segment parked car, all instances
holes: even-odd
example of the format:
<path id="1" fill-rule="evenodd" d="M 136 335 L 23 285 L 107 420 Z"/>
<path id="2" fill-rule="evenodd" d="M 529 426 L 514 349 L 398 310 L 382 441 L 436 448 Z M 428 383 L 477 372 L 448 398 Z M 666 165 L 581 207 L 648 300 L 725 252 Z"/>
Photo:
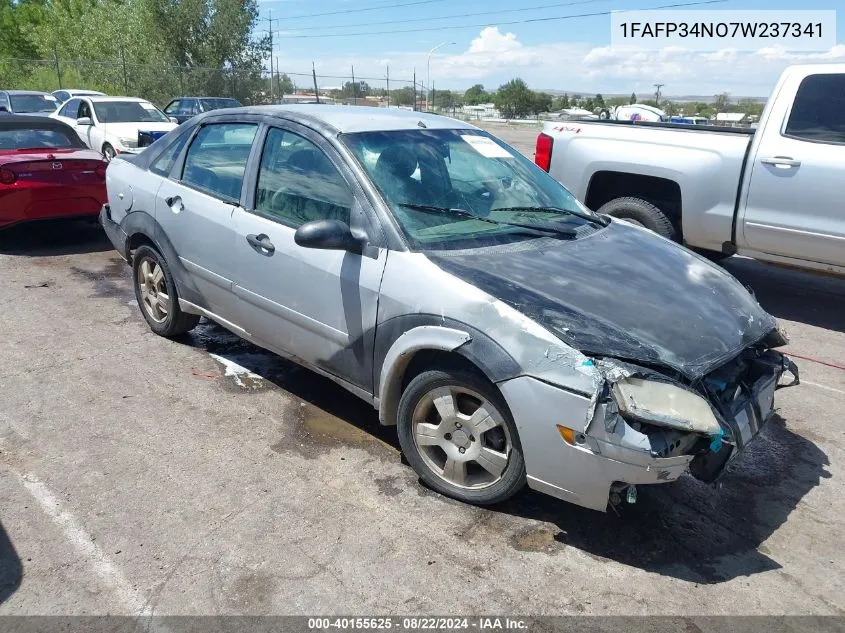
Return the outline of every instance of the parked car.
<path id="1" fill-rule="evenodd" d="M 14 115 L 0 116 L 0 229 L 25 221 L 74 217 L 96 217 L 106 200 L 105 174 L 107 164 L 99 154 L 87 148 L 69 126 L 49 118 Z"/>
<path id="2" fill-rule="evenodd" d="M 510 497 L 525 485 L 597 511 L 632 485 L 671 482 L 687 471 L 710 482 L 746 447 L 772 414 L 774 392 L 782 374 L 795 366 L 775 348 L 786 342 L 776 322 L 732 276 L 703 258 L 644 229 L 588 211 L 564 187 L 500 140 L 466 123 L 437 115 L 328 105 L 245 107 L 202 114 L 164 137 L 140 155 L 110 163 L 107 182 L 109 202 L 100 218 L 116 250 L 131 263 L 138 306 L 152 331 L 163 336 L 182 335 L 206 315 L 244 338 L 320 372 L 376 407 L 382 424 L 397 425 L 400 443 L 410 465 L 433 489 L 470 503 L 494 503 Z"/>
<path id="3" fill-rule="evenodd" d="M 192 117 L 202 113 L 218 109 L 239 107 L 242 105 L 236 100 L 231 98 L 215 97 L 179 97 L 172 100 L 164 109 L 165 114 L 177 120 L 179 124 L 183 123 Z"/>
<path id="4" fill-rule="evenodd" d="M 4 110 L 10 113 L 45 116 L 54 112 L 58 106 L 58 102 L 54 96 L 45 92 L 21 90 L 0 90 L 0 110 Z"/>
<path id="5" fill-rule="evenodd" d="M 177 126 L 151 102 L 142 99 L 129 97 L 93 96 L 91 97 L 73 97 L 51 116 L 66 123 L 75 129 L 80 138 L 92 149 L 99 150 L 108 161 L 123 152 L 134 152 L 152 142 Z"/>
<path id="6" fill-rule="evenodd" d="M 586 122 L 575 125 L 546 124 L 537 141 L 536 161 L 591 209 L 640 224 L 668 238 L 721 257 L 737 254 L 800 268 L 845 274 L 845 214 L 840 187 L 845 174 L 845 64 L 794 65 L 783 72 L 764 110 L 756 130 L 695 125 L 635 124 L 616 122 Z"/>
<path id="7" fill-rule="evenodd" d="M 61 89 L 52 92 L 52 94 L 60 104 L 64 103 L 73 97 L 92 96 L 105 96 L 103 92 L 81 89 Z"/>

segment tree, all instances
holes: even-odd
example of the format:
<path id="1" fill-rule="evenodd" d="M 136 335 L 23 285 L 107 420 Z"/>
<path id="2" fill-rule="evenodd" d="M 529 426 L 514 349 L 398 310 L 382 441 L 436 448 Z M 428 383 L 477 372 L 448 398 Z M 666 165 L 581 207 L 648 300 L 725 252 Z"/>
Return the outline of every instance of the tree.
<path id="1" fill-rule="evenodd" d="M 605 106 L 605 102 L 603 97 L 600 93 L 595 95 L 594 102 L 594 106 L 598 108 L 604 108 Z"/>
<path id="2" fill-rule="evenodd" d="M 290 77 L 284 72 L 278 79 L 277 85 L 280 96 L 287 94 L 294 94 L 294 86 L 292 81 Z"/>
<path id="3" fill-rule="evenodd" d="M 497 108 L 505 118 L 521 118 L 533 111 L 534 103 L 534 95 L 522 79 L 516 78 L 501 86 L 498 90 L 495 97 L 494 102 Z"/>
<path id="4" fill-rule="evenodd" d="M 434 107 L 443 110 L 450 110 L 460 105 L 460 99 L 452 91 L 446 90 L 439 90 L 434 93 Z"/>
<path id="5" fill-rule="evenodd" d="M 371 93 L 371 87 L 364 81 L 357 81 L 354 83 L 350 81 L 345 82 L 340 92 L 340 96 L 343 98 L 361 98 L 365 97 Z"/>
<path id="6" fill-rule="evenodd" d="M 729 101 L 729 97 L 728 93 L 724 92 L 714 96 L 714 100 L 712 104 L 713 108 L 718 112 L 723 112 L 728 109 Z"/>
<path id="7" fill-rule="evenodd" d="M 751 98 L 742 98 L 737 103 L 737 110 L 748 115 L 753 115 L 759 117 L 762 113 L 764 105 Z"/>
<path id="8" fill-rule="evenodd" d="M 637 101 L 637 97 L 635 93 L 633 91 L 630 97 L 629 104 L 635 104 Z"/>
<path id="9" fill-rule="evenodd" d="M 570 107 L 570 102 L 568 94 L 564 93 L 563 95 L 554 99 L 553 106 L 553 110 L 562 110 Z"/>
<path id="10" fill-rule="evenodd" d="M 541 92 L 534 92 L 533 95 L 532 113 L 537 114 L 544 112 L 548 112 L 552 110 L 553 99 L 551 95 Z"/>
<path id="11" fill-rule="evenodd" d="M 489 96 L 485 91 L 483 85 L 477 83 L 467 90 L 464 95 L 464 102 L 468 105 L 478 105 L 487 102 Z"/>
<path id="12" fill-rule="evenodd" d="M 414 105 L 415 97 L 415 92 L 414 88 L 410 86 L 406 86 L 398 89 L 391 90 L 391 103 L 397 105 L 406 106 L 410 106 Z"/>

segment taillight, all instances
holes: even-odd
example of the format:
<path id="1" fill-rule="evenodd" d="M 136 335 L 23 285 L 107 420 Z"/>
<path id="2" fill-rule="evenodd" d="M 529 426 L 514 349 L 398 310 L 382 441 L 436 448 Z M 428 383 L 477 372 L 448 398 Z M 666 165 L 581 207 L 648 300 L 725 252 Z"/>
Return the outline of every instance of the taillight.
<path id="1" fill-rule="evenodd" d="M 541 134 L 537 138 L 537 146 L 534 153 L 534 162 L 538 164 L 543 171 L 548 171 L 552 164 L 552 145 L 554 145 L 555 140 L 547 134 Z"/>
<path id="2" fill-rule="evenodd" d="M 10 185 L 16 182 L 17 178 L 15 173 L 8 169 L 0 169 L 0 184 Z"/>
<path id="3" fill-rule="evenodd" d="M 535 163 L 548 173 L 550 167 L 553 144 L 553 139 L 551 136 L 541 133 L 537 138 L 535 152 Z"/>
<path id="4" fill-rule="evenodd" d="M 95 170 L 95 173 L 98 178 L 105 180 L 107 164 L 99 164 Z"/>

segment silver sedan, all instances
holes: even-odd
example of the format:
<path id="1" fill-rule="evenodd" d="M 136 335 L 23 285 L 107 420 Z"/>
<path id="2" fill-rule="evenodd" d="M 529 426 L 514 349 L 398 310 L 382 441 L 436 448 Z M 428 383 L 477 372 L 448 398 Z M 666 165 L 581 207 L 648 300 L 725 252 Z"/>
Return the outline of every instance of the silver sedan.
<path id="1" fill-rule="evenodd" d="M 194 118 L 137 155 L 111 162 L 107 175 L 108 199 L 100 218 L 117 251 L 132 265 L 139 308 L 153 332 L 169 337 L 185 333 L 204 315 L 246 339 L 327 376 L 377 408 L 382 424 L 395 425 L 407 460 L 427 486 L 476 505 L 500 502 L 527 485 L 559 498 L 598 510 L 635 495 L 635 485 L 671 482 L 686 472 L 713 482 L 766 424 L 783 373 L 798 371 L 776 348 L 786 342 L 775 321 L 732 276 L 699 256 L 641 228 L 591 212 L 547 174 L 497 138 L 464 122 L 409 111 L 305 105 L 240 108 L 213 112 Z"/>

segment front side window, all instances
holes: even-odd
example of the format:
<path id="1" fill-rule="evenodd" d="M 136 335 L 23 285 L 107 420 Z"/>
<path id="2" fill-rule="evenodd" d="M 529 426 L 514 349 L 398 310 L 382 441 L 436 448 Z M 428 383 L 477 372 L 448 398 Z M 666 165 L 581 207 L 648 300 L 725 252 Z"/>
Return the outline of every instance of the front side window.
<path id="1" fill-rule="evenodd" d="M 236 203 L 240 197 L 246 165 L 257 129 L 257 124 L 231 123 L 222 123 L 203 126 L 199 131 L 188 149 L 182 174 L 182 182 Z"/>
<path id="2" fill-rule="evenodd" d="M 169 115 L 177 114 L 179 109 L 181 105 L 181 100 L 175 100 L 168 104 L 164 110 L 165 113 Z"/>
<path id="3" fill-rule="evenodd" d="M 349 223 L 353 196 L 345 180 L 323 151 L 306 138 L 285 130 L 274 128 L 268 132 L 264 146 L 258 176 L 255 207 L 257 212 L 295 228 L 309 221 L 331 219 Z"/>
<path id="4" fill-rule="evenodd" d="M 91 108 L 89 102 L 82 100 L 80 103 L 77 118 L 87 118 L 92 119 Z"/>
<path id="5" fill-rule="evenodd" d="M 578 228 L 586 223 L 600 224 L 597 218 L 560 184 L 530 161 L 485 132 L 470 129 L 428 130 L 419 129 L 345 134 L 340 137 L 354 154 L 389 206 L 412 246 L 420 250 L 468 248 L 508 243 L 545 234 L 573 237 Z M 536 230 L 512 225 L 516 223 L 537 226 Z"/>
<path id="6" fill-rule="evenodd" d="M 78 116 L 78 112 L 80 103 L 80 99 L 71 99 L 60 109 L 59 116 L 61 116 L 76 119 Z"/>
<path id="7" fill-rule="evenodd" d="M 798 89 L 785 130 L 785 135 L 799 139 L 826 143 L 845 144 L 845 74 L 818 74 L 809 76 L 803 79 Z"/>
<path id="8" fill-rule="evenodd" d="M 102 123 L 122 123 L 137 122 L 148 123 L 169 122 L 169 118 L 151 103 L 131 101 L 101 101 L 94 104 L 94 109 L 98 120 Z"/>
<path id="9" fill-rule="evenodd" d="M 150 170 L 164 177 L 168 177 L 177 158 L 190 135 L 189 132 L 181 136 L 170 145 L 151 165 Z"/>

